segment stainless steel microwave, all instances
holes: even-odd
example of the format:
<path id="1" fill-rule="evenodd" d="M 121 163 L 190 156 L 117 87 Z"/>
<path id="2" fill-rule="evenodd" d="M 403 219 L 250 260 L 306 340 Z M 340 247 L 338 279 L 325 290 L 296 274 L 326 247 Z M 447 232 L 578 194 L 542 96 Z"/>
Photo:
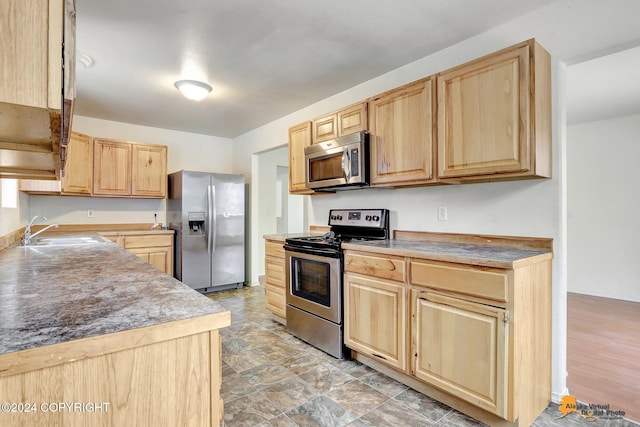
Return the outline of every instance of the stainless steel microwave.
<path id="1" fill-rule="evenodd" d="M 358 132 L 327 141 L 322 142 L 305 147 L 306 179 L 307 188 L 317 191 L 329 191 L 364 187 L 369 185 L 369 134 L 365 132 Z"/>

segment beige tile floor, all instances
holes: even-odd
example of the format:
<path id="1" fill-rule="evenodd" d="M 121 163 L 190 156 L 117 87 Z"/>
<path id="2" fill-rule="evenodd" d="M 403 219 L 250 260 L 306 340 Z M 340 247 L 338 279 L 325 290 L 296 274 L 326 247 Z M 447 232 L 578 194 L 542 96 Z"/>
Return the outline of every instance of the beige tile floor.
<path id="1" fill-rule="evenodd" d="M 270 313 L 264 308 L 264 287 L 246 287 L 242 289 L 221 292 L 207 295 L 231 309 L 232 325 L 222 330 L 222 357 L 223 375 L 221 391 L 225 410 L 224 422 L 226 427 L 246 426 L 255 427 L 280 426 L 284 427 L 307 426 L 339 427 L 384 426 L 436 426 L 440 427 L 479 426 L 483 424 L 403 385 L 355 361 L 337 360 L 287 333 L 284 327 L 271 319 Z M 555 419 L 560 414 L 556 405 L 552 404 L 535 422 L 534 426 L 604 426 L 631 425 L 620 422 L 601 420 L 595 423 L 588 423 L 579 418 Z"/>

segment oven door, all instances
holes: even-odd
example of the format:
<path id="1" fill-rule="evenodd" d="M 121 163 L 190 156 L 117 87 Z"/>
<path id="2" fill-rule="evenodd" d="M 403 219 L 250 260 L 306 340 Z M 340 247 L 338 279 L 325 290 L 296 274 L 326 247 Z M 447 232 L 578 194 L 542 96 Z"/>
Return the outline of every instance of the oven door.
<path id="1" fill-rule="evenodd" d="M 332 251 L 325 254 L 318 254 L 311 250 L 306 249 L 301 251 L 291 250 L 285 250 L 286 262 L 287 304 L 338 324 L 342 324 L 342 314 L 341 257 L 339 252 Z"/>

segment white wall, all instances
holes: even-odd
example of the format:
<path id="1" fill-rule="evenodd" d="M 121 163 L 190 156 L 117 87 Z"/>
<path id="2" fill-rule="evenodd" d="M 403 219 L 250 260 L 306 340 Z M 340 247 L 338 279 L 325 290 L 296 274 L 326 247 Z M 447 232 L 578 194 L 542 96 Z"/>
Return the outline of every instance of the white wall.
<path id="1" fill-rule="evenodd" d="M 72 130 L 92 136 L 136 142 L 167 145 L 168 149 L 168 174 L 182 169 L 189 170 L 228 173 L 233 173 L 233 144 L 231 139 L 149 127 L 74 115 Z M 152 223 L 154 211 L 158 213 L 158 221 L 166 223 L 165 200 L 151 199 L 102 198 L 58 196 L 31 196 L 29 199 L 27 216 L 44 215 L 48 217 L 49 221 L 63 224 Z M 87 216 L 87 209 L 92 209 L 95 213 L 91 219 Z"/>
<path id="2" fill-rule="evenodd" d="M 521 182 L 494 183 L 395 190 L 363 190 L 312 198 L 309 224 L 325 225 L 328 208 L 355 207 L 391 208 L 392 228 L 550 237 L 554 239 L 552 377 L 553 400 L 557 401 L 566 391 L 566 199 L 564 83 L 564 61 L 575 61 L 602 55 L 621 44 L 640 39 L 640 27 L 635 23 L 639 5 L 631 0 L 616 0 L 612 2 L 601 2 L 597 0 L 567 0 L 558 2 L 441 51 L 342 92 L 235 138 L 234 158 L 236 171 L 243 171 L 251 182 L 249 166 L 252 154 L 280 145 L 286 140 L 288 127 L 396 87 L 530 38 L 535 37 L 553 56 L 553 179 Z M 449 206 L 449 222 L 436 221 L 436 207 L 439 203 Z M 594 29 L 612 36 L 606 40 L 592 37 Z M 253 231 L 250 239 L 254 240 L 262 238 Z M 590 43 L 583 43 L 585 36 L 589 36 Z M 252 186 L 252 193 L 258 190 Z"/>
<path id="3" fill-rule="evenodd" d="M 569 126 L 567 132 L 568 210 L 568 291 L 578 293 L 640 302 L 640 269 L 638 243 L 640 236 L 640 195 L 637 165 L 640 158 L 640 114 Z"/>

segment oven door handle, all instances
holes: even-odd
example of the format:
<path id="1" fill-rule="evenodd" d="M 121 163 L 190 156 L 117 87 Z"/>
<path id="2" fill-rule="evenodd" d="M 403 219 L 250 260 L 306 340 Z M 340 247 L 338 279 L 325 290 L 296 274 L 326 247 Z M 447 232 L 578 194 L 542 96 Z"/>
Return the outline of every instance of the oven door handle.
<path id="1" fill-rule="evenodd" d="M 323 256 L 331 258 L 340 258 L 340 252 L 333 249 L 311 248 L 292 246 L 285 244 L 284 247 L 285 251 L 288 251 L 295 255 L 295 253 L 305 254 L 312 255 Z"/>

